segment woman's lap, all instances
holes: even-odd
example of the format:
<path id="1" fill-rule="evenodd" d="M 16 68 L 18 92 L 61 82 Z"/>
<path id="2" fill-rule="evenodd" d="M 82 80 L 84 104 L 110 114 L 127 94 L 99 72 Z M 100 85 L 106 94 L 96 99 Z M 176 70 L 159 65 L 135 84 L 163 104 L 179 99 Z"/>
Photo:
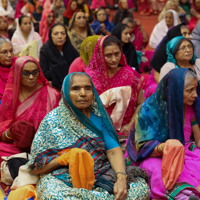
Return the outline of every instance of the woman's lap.
<path id="1" fill-rule="evenodd" d="M 75 189 L 68 186 L 62 181 L 58 179 L 50 174 L 48 174 L 40 179 L 37 185 L 37 191 L 39 200 L 59 200 L 68 199 L 72 200 L 85 199 L 101 200 L 108 199 L 113 200 L 116 198 L 112 195 L 111 195 L 105 190 L 101 188 L 97 188 L 94 190 L 89 191 L 85 189 Z M 148 200 L 150 196 L 150 192 L 149 188 L 144 179 L 140 178 L 138 178 L 137 182 L 131 184 L 128 195 L 127 200 L 132 199 Z"/>

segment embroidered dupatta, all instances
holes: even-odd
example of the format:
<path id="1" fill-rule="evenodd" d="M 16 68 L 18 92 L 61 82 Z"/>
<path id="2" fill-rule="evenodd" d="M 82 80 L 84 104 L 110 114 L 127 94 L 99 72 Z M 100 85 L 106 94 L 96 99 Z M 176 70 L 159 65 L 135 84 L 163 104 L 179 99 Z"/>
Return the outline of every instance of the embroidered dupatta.
<path id="1" fill-rule="evenodd" d="M 86 117 L 83 113 L 74 106 L 70 99 L 69 94 L 70 89 L 69 86 L 69 82 L 70 76 L 74 73 L 70 73 L 65 79 L 63 83 L 62 90 L 62 98 L 59 104 L 59 107 L 55 109 L 46 116 L 42 122 L 34 139 L 32 144 L 31 153 L 32 157 L 27 164 L 28 167 L 34 170 L 43 168 L 45 165 L 55 158 L 59 156 L 59 153 L 65 150 L 73 148 L 80 148 L 84 149 L 90 153 L 94 160 L 94 166 L 95 178 L 97 178 L 102 174 L 109 170 L 111 166 L 106 156 L 105 151 L 105 144 L 102 132 L 93 124 L 91 120 Z M 111 136 L 118 142 L 118 138 L 111 120 L 108 114 L 104 108 L 98 95 L 93 84 L 95 100 L 90 107 L 93 113 L 98 116 L 103 118 L 103 120 Z M 68 185 L 72 187 L 72 183 L 68 167 L 64 166 L 52 172 L 52 174 L 63 181 Z"/>
<path id="2" fill-rule="evenodd" d="M 126 86 L 128 86 L 131 90 L 131 95 L 126 112 L 123 119 L 122 126 L 129 123 L 134 112 L 138 96 L 142 86 L 143 82 L 143 77 L 140 76 L 137 72 L 127 65 L 125 56 L 121 51 L 121 58 L 120 63 L 122 66 L 120 70 L 111 78 L 109 78 L 106 61 L 105 60 L 103 46 L 104 40 L 109 36 L 105 36 L 98 40 L 98 41 L 95 47 L 93 55 L 86 69 L 86 73 L 92 78 L 93 82 L 98 93 L 100 95 L 110 89 Z M 115 103 L 106 108 L 109 114 L 111 115 L 114 108 L 115 107 Z"/>
<path id="3" fill-rule="evenodd" d="M 13 123 L 18 120 L 24 120 L 30 122 L 34 125 L 36 132 L 44 116 L 53 109 L 58 106 L 58 103 L 60 98 L 60 94 L 54 89 L 50 87 L 48 82 L 45 78 L 39 65 L 35 59 L 29 56 L 24 56 L 18 58 L 15 63 L 11 70 L 7 83 L 0 108 L 0 135 L 6 130 L 10 128 Z M 24 102 L 20 103 L 19 100 L 20 84 L 21 70 L 24 65 L 27 61 L 32 61 L 37 64 L 40 71 L 40 75 L 38 76 L 38 80 L 37 82 L 43 86 L 34 93 L 28 98 Z"/>

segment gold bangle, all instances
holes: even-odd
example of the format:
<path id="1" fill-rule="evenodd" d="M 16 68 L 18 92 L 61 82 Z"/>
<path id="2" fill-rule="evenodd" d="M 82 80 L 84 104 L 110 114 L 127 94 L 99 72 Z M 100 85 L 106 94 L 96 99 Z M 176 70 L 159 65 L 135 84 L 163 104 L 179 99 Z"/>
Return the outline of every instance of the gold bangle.
<path id="1" fill-rule="evenodd" d="M 12 138 L 7 135 L 7 130 L 5 131 L 5 135 L 8 139 L 12 140 Z"/>

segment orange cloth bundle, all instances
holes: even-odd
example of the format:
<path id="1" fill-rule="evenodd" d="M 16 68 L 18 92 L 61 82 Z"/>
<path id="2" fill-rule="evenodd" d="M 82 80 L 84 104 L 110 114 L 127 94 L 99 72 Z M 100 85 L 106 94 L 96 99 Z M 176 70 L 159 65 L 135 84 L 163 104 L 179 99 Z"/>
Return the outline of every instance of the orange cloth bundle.
<path id="1" fill-rule="evenodd" d="M 74 148 L 72 149 L 66 153 L 63 154 L 58 157 L 58 163 L 61 165 L 69 165 L 69 172 L 71 176 L 72 180 L 72 184 L 74 188 L 83 188 L 89 190 L 91 190 L 93 187 L 95 179 L 94 170 L 94 161 L 92 157 L 86 150 L 77 148 Z"/>
<path id="2" fill-rule="evenodd" d="M 34 197 L 34 200 L 38 200 L 37 196 L 36 189 L 33 185 L 28 185 L 21 187 L 15 190 L 11 190 L 11 192 L 10 192 L 8 197 L 7 200 L 27 200 L 32 197 Z"/>
<path id="3" fill-rule="evenodd" d="M 162 180 L 166 189 L 168 190 L 172 189 L 177 180 L 182 172 L 184 163 L 185 151 L 185 149 L 182 143 L 178 140 L 174 139 L 170 139 L 165 142 L 164 147 L 162 162 Z"/>

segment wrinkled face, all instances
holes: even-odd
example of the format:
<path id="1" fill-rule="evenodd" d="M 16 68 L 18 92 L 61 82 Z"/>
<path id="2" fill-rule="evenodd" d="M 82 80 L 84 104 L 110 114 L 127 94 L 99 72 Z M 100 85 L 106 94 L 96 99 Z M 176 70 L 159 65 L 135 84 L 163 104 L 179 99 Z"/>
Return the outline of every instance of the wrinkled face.
<path id="1" fill-rule="evenodd" d="M 200 0 L 195 0 L 195 6 L 199 8 L 200 8 Z"/>
<path id="2" fill-rule="evenodd" d="M 66 34 L 65 30 L 63 26 L 58 25 L 56 26 L 52 29 L 52 33 L 51 34 L 52 40 L 55 46 L 63 46 L 66 41 Z"/>
<path id="3" fill-rule="evenodd" d="M 36 86 L 39 74 L 39 73 L 38 69 L 39 71 L 37 64 L 31 61 L 29 61 L 22 67 L 21 72 L 21 73 L 25 73 L 25 75 L 31 72 L 37 75 L 37 76 L 34 75 L 33 77 L 33 74 L 29 74 L 31 75 L 27 78 L 24 78 L 22 74 L 21 75 L 21 82 L 20 82 L 22 86 L 28 87 L 32 88 L 30 87 L 34 87 Z"/>
<path id="4" fill-rule="evenodd" d="M 181 28 L 181 32 L 182 36 L 190 40 L 191 40 L 190 33 L 189 29 L 185 27 L 183 28 Z"/>
<path id="5" fill-rule="evenodd" d="M 7 26 L 8 26 L 7 22 L 4 18 L 0 17 L 0 30 L 3 31 L 7 30 Z"/>
<path id="6" fill-rule="evenodd" d="M 127 24 L 128 28 L 129 26 L 129 33 L 131 34 L 133 32 L 134 28 L 134 24 L 130 22 L 128 23 Z"/>
<path id="7" fill-rule="evenodd" d="M 196 91 L 198 83 L 199 82 L 195 79 L 191 79 L 191 77 L 188 81 L 191 83 L 184 89 L 183 100 L 183 105 L 189 105 L 189 106 L 193 105 L 194 102 L 197 96 L 197 91 Z"/>
<path id="8" fill-rule="evenodd" d="M 121 57 L 121 50 L 117 44 L 112 44 L 110 45 L 105 47 L 104 49 L 104 53 L 105 59 L 107 66 L 107 68 L 117 68 L 119 64 Z"/>
<path id="9" fill-rule="evenodd" d="M 75 11 L 77 8 L 77 2 L 76 1 L 72 1 L 71 6 L 70 6 L 72 11 Z"/>
<path id="10" fill-rule="evenodd" d="M 6 11 L 7 9 L 7 0 L 2 0 L 2 6 Z"/>
<path id="11" fill-rule="evenodd" d="M 12 63 L 13 58 L 14 56 L 13 49 L 12 45 L 8 42 L 4 42 L 6 43 L 3 43 L 0 49 L 0 63 L 2 66 L 9 67 Z"/>
<path id="12" fill-rule="evenodd" d="M 54 19 L 54 13 L 52 12 L 50 12 L 48 16 L 48 18 L 47 22 L 49 26 L 53 23 Z"/>
<path id="13" fill-rule="evenodd" d="M 128 9 L 128 5 L 127 0 L 122 0 L 122 4 L 121 5 L 122 9 Z"/>
<path id="14" fill-rule="evenodd" d="M 83 0 L 77 0 L 77 2 L 80 6 L 83 2 Z"/>
<path id="15" fill-rule="evenodd" d="M 31 19 L 28 17 L 24 17 L 22 20 L 21 25 L 19 25 L 20 28 L 22 32 L 29 34 L 31 30 L 32 26 L 31 23 Z"/>
<path id="16" fill-rule="evenodd" d="M 70 89 L 70 98 L 74 106 L 80 110 L 86 109 L 87 108 L 91 105 L 93 98 L 93 94 L 92 85 L 90 80 L 87 76 L 83 76 L 75 75 L 74 77 L 73 75 L 72 85 Z"/>
<path id="17" fill-rule="evenodd" d="M 85 14 L 86 13 L 80 12 L 79 12 L 76 14 L 75 21 L 74 25 L 78 27 L 86 27 L 87 21 Z"/>
<path id="18" fill-rule="evenodd" d="M 168 12 L 165 16 L 166 25 L 167 25 L 169 29 L 172 25 L 173 27 L 174 21 L 173 14 L 170 12 Z"/>
<path id="19" fill-rule="evenodd" d="M 105 22 L 106 20 L 106 11 L 102 10 L 101 10 L 97 12 L 97 20 L 101 23 Z"/>
<path id="20" fill-rule="evenodd" d="M 130 39 L 130 32 L 128 27 L 127 27 L 122 31 L 121 36 L 121 42 L 124 44 L 129 43 Z"/>
<path id="21" fill-rule="evenodd" d="M 175 58 L 177 62 L 186 62 L 190 63 L 188 62 L 192 59 L 193 55 L 193 46 L 189 41 L 185 40 L 184 39 L 180 46 L 178 50 L 175 55 Z"/>
<path id="22" fill-rule="evenodd" d="M 61 0 L 57 0 L 55 3 L 56 8 L 60 8 L 61 4 Z"/>

